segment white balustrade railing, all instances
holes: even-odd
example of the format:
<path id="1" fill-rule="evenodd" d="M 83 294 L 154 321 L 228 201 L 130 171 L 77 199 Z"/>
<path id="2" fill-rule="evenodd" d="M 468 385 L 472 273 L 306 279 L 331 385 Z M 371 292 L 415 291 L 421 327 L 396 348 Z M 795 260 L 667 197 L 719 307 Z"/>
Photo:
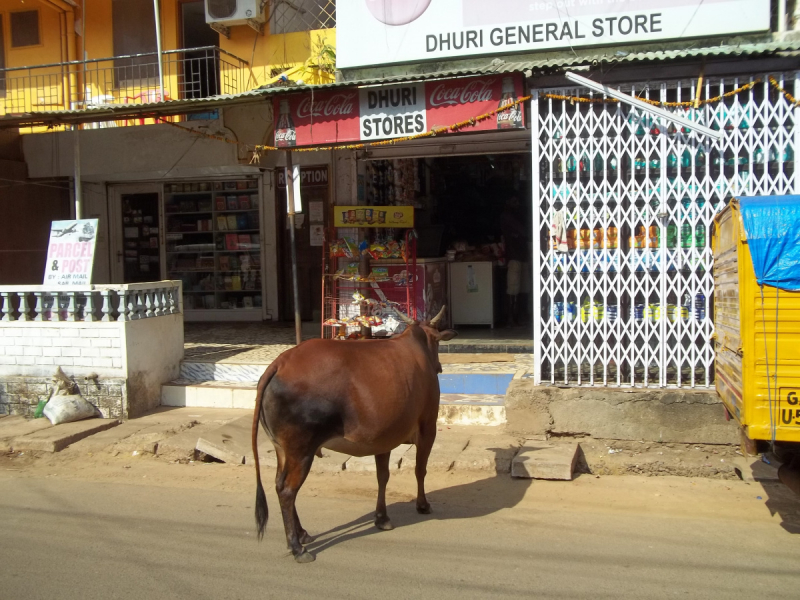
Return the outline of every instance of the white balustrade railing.
<path id="1" fill-rule="evenodd" d="M 44 286 L 0 286 L 0 321 L 57 321 L 61 322 L 90 321 L 107 322 L 130 321 L 182 313 L 182 282 L 175 280 L 131 284 L 107 284 L 68 289 L 60 289 Z"/>

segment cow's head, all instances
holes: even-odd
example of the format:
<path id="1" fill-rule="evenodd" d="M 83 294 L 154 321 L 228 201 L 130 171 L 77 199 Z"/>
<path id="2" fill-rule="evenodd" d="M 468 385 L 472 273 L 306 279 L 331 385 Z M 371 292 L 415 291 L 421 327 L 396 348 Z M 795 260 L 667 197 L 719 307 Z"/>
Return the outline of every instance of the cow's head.
<path id="1" fill-rule="evenodd" d="M 438 350 L 440 341 L 447 341 L 453 339 L 457 334 L 456 330 L 448 329 L 440 331 L 438 328 L 445 311 L 445 306 L 442 306 L 438 314 L 428 321 L 418 322 L 404 314 L 399 310 L 395 309 L 402 320 L 409 325 L 409 329 L 416 330 L 414 334 L 420 337 L 424 335 L 428 350 L 438 373 L 442 372 L 441 364 L 438 358 Z"/>

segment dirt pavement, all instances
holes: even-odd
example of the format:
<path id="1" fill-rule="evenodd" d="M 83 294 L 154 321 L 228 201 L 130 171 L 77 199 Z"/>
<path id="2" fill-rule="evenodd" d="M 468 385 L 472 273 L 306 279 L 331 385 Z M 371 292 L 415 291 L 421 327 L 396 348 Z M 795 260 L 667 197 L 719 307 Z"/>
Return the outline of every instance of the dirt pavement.
<path id="1" fill-rule="evenodd" d="M 371 524 L 376 488 L 374 473 L 312 473 L 299 495 L 298 511 L 305 528 L 321 537 L 309 548 L 318 556 L 314 565 L 297 565 L 286 553 L 277 499 L 268 485 L 270 521 L 264 543 L 255 542 L 253 520 L 254 470 L 246 465 L 171 462 L 152 455 L 66 453 L 36 456 L 4 455 L 0 460 L 0 521 L 4 523 L 0 552 L 4 557 L 2 578 L 3 598 L 182 598 L 219 600 L 225 598 L 580 598 L 649 599 L 672 598 L 796 598 L 800 580 L 800 501 L 779 484 L 667 477 L 581 475 L 571 482 L 515 480 L 506 475 L 456 472 L 430 473 L 427 484 L 434 514 L 422 517 L 413 510 L 414 476 L 406 471 L 392 474 L 386 499 L 396 530 L 379 533 Z"/>

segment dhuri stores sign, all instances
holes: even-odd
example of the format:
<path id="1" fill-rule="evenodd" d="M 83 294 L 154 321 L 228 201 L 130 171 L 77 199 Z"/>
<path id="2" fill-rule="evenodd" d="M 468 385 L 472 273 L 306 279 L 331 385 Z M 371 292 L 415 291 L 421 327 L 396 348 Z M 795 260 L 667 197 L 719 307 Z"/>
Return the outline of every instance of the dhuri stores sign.
<path id="1" fill-rule="evenodd" d="M 337 68 L 344 68 L 540 50 L 581 46 L 595 46 L 714 36 L 768 30 L 770 23 L 770 0 L 505 0 L 501 2 L 482 0 L 344 0 L 337 2 Z"/>
<path id="2" fill-rule="evenodd" d="M 274 100 L 275 127 L 275 147 L 287 147 L 361 141 L 374 141 L 420 134 L 437 127 L 445 127 L 489 112 L 507 105 L 523 95 L 521 76 L 494 76 L 472 77 L 453 80 L 423 82 L 323 92 L 292 94 Z M 499 111 L 494 117 L 482 121 L 467 129 L 473 131 L 524 128 L 523 107 L 518 104 Z"/>

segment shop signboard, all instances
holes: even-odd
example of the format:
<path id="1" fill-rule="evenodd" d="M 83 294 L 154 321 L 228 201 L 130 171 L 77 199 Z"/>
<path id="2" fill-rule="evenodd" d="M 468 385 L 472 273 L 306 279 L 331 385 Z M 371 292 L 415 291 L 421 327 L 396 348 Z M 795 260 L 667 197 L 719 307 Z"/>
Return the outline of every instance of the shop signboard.
<path id="1" fill-rule="evenodd" d="M 501 3 L 476 0 L 348 0 L 337 4 L 337 68 L 345 68 L 552 49 L 634 43 L 742 33 L 768 30 L 770 22 L 770 0 L 506 0 Z"/>
<path id="2" fill-rule="evenodd" d="M 521 107 L 512 103 L 523 95 L 523 83 L 520 75 L 492 75 L 486 76 L 368 87 L 343 91 L 328 91 L 292 94 L 275 99 L 275 143 L 277 147 L 287 147 L 350 142 L 373 141 L 418 135 L 439 127 L 453 125 L 510 105 L 489 118 L 468 126 L 469 132 L 524 128 L 524 116 Z"/>
<path id="3" fill-rule="evenodd" d="M 334 227 L 399 228 L 414 228 L 414 206 L 342 206 L 334 206 Z"/>
<path id="4" fill-rule="evenodd" d="M 52 221 L 51 227 L 43 286 L 64 288 L 86 286 L 91 284 L 91 280 L 98 224 L 98 219 Z"/>

